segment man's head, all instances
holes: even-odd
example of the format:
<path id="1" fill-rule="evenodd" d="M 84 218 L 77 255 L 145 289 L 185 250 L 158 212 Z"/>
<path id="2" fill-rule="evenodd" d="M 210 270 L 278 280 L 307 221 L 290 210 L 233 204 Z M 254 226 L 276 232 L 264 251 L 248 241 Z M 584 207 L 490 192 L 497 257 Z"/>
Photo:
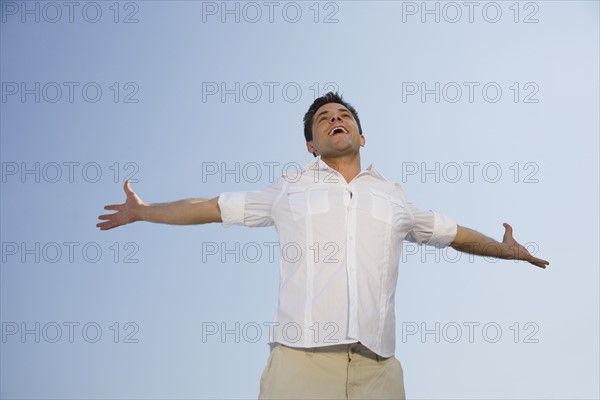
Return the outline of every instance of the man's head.
<path id="1" fill-rule="evenodd" d="M 315 156 L 320 155 L 340 155 L 359 150 L 360 146 L 364 146 L 365 141 L 357 112 L 350 104 L 344 101 L 342 97 L 336 93 L 330 92 L 316 99 L 310 107 L 304 117 L 304 133 L 308 151 Z"/>

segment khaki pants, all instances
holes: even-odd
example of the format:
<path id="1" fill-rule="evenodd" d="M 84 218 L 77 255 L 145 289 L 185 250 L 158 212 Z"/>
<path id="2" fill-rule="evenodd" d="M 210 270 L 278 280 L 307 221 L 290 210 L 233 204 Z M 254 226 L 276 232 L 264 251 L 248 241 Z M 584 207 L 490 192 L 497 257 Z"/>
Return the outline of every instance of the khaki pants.
<path id="1" fill-rule="evenodd" d="M 359 343 L 312 348 L 294 348 L 277 343 L 271 353 L 261 378 L 259 399 L 404 399 L 403 371 L 399 362 L 395 357 L 383 358 L 377 355 Z"/>

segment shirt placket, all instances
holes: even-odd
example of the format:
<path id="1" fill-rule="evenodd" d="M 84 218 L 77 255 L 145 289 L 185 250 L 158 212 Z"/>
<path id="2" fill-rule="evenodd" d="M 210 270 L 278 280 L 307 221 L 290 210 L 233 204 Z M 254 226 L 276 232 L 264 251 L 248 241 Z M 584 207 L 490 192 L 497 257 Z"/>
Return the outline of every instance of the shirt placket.
<path id="1" fill-rule="evenodd" d="M 348 285 L 348 299 L 349 309 L 348 336 L 354 338 L 358 337 L 358 290 L 357 269 L 356 246 L 357 213 L 355 205 L 355 196 L 352 195 L 354 186 L 352 183 L 349 185 L 345 185 L 345 194 L 344 198 L 346 222 L 346 269 Z"/>

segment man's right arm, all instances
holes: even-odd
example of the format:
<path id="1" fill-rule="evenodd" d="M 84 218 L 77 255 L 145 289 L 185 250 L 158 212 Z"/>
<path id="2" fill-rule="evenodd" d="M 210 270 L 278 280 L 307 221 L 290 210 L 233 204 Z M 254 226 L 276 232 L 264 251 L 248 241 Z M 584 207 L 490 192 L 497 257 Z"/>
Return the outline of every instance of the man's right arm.
<path id="1" fill-rule="evenodd" d="M 107 205 L 103 209 L 117 211 L 116 213 L 99 216 L 99 219 L 105 221 L 95 225 L 102 230 L 108 230 L 123 225 L 138 221 L 143 221 L 179 225 L 184 225 L 201 224 L 213 222 L 222 222 L 220 210 L 218 204 L 218 197 L 211 199 L 189 199 L 166 203 L 148 204 L 144 203 L 130 187 L 129 180 L 124 183 L 124 190 L 126 194 L 126 202 L 122 204 Z"/>

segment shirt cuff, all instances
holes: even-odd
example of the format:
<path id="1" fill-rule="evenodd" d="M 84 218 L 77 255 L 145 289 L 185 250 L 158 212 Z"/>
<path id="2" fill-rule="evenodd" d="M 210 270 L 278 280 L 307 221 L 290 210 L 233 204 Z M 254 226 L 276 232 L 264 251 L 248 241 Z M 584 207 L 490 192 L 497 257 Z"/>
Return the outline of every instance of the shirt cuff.
<path id="1" fill-rule="evenodd" d="M 450 218 L 438 213 L 434 212 L 434 226 L 433 233 L 430 239 L 427 243 L 427 245 L 434 246 L 438 248 L 441 248 L 449 246 L 455 238 L 457 233 L 457 223 Z"/>
<path id="2" fill-rule="evenodd" d="M 218 201 L 219 208 L 221 213 L 222 225 L 226 228 L 232 225 L 242 225 L 244 222 L 245 200 L 245 192 L 227 192 L 220 194 Z"/>

